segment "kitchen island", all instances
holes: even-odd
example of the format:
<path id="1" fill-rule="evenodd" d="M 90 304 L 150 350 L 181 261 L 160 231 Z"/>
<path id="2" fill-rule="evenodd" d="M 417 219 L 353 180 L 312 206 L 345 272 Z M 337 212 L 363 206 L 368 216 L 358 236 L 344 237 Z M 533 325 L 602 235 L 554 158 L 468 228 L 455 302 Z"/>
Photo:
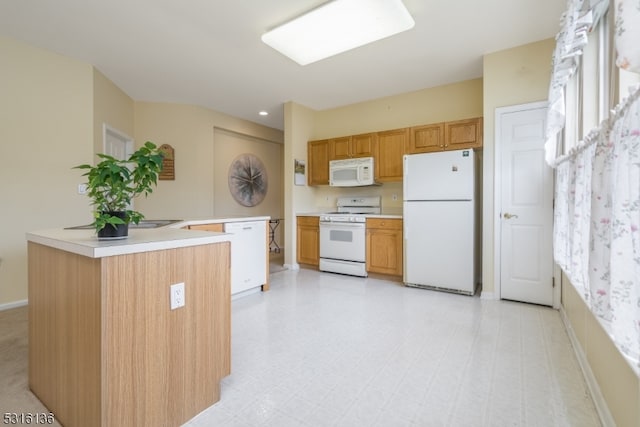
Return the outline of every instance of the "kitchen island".
<path id="1" fill-rule="evenodd" d="M 127 239 L 115 241 L 98 241 L 92 230 L 50 230 L 28 233 L 29 307 L 29 387 L 64 426 L 100 426 L 181 425 L 220 399 L 219 381 L 230 373 L 230 236 L 226 234 L 164 227 L 159 229 L 131 230 Z M 184 283 L 184 306 L 171 310 L 170 305 L 170 285 Z"/>

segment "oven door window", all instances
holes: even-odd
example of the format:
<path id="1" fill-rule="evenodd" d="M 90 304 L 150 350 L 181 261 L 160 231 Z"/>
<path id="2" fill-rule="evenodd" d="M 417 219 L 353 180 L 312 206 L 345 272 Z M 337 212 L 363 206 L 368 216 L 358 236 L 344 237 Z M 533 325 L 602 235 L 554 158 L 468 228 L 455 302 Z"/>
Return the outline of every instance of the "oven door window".
<path id="1" fill-rule="evenodd" d="M 329 235 L 329 239 L 334 242 L 345 242 L 349 243 L 353 242 L 353 231 L 351 230 L 330 230 Z"/>
<path id="2" fill-rule="evenodd" d="M 365 261 L 366 244 L 365 239 L 366 234 L 364 223 L 360 226 L 331 224 L 331 225 L 320 224 L 320 257 L 325 258 L 363 262 Z"/>

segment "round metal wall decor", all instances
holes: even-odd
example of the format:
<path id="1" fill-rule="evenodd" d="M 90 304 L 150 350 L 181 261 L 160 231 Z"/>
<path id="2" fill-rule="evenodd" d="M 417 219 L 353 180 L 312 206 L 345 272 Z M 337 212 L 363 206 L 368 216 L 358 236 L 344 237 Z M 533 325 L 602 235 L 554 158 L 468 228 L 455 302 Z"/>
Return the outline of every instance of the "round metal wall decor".
<path id="1" fill-rule="evenodd" d="M 233 160 L 229 168 L 228 175 L 228 183 L 230 192 L 232 196 L 239 204 L 249 207 L 255 206 L 262 202 L 268 190 L 268 179 L 266 169 L 261 160 L 257 156 L 247 153 L 240 155 Z"/>

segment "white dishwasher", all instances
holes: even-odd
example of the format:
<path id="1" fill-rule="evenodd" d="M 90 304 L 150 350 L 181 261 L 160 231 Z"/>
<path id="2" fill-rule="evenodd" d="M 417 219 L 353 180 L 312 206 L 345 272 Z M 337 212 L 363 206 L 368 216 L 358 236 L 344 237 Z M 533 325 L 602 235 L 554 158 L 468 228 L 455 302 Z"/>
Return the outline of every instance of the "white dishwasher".
<path id="1" fill-rule="evenodd" d="M 247 222 L 233 222 L 225 223 L 225 232 L 233 234 L 231 241 L 231 291 L 232 295 L 241 293 L 254 288 L 258 291 L 260 286 L 267 283 L 266 226 L 266 221 L 249 221 Z"/>

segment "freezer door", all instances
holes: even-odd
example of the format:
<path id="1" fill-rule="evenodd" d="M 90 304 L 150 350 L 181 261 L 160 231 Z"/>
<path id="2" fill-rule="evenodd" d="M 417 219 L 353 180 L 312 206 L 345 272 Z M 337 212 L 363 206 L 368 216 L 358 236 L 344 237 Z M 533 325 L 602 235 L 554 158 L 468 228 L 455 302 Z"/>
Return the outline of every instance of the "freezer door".
<path id="1" fill-rule="evenodd" d="M 404 155 L 404 163 L 403 196 L 405 200 L 471 200 L 474 196 L 474 150 L 469 149 L 465 150 L 447 151 L 440 152 Z"/>
<path id="2" fill-rule="evenodd" d="M 472 201 L 431 201 L 427 202 L 405 202 L 403 215 L 405 252 L 404 281 L 409 284 L 437 287 L 471 294 L 475 291 L 474 274 L 474 205 Z"/>

